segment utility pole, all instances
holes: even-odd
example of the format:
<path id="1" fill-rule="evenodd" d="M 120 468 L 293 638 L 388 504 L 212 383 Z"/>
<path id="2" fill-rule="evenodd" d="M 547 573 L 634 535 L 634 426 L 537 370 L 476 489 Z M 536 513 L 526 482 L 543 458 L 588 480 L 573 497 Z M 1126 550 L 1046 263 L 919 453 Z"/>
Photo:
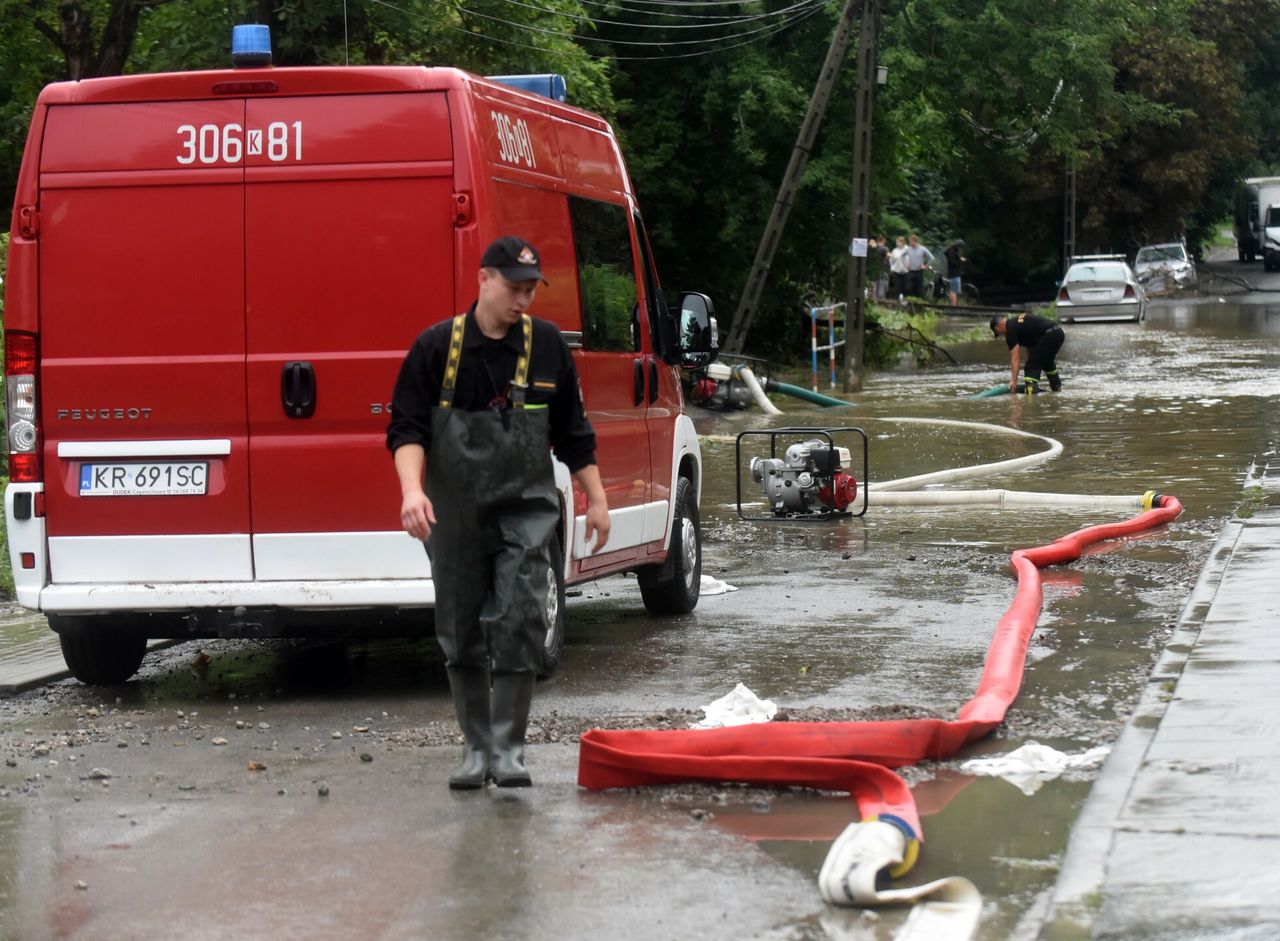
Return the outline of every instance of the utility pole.
<path id="1" fill-rule="evenodd" d="M 758 249 L 724 347 L 725 353 L 740 354 L 744 352 L 746 337 L 758 308 L 760 297 L 797 191 L 801 181 L 851 37 L 853 21 L 863 7 L 878 4 L 876 0 L 847 0 L 839 19 L 788 165 Z"/>
<path id="2" fill-rule="evenodd" d="M 845 376 L 843 386 L 845 392 L 858 392 L 862 389 L 865 324 L 866 244 L 869 234 L 868 229 L 872 126 L 874 98 L 877 87 L 877 52 L 880 15 L 880 0 L 866 0 L 862 9 L 857 60 L 857 80 L 850 233 L 850 251 L 846 289 L 845 326 Z M 855 254 L 852 247 L 861 239 L 861 254 Z"/>

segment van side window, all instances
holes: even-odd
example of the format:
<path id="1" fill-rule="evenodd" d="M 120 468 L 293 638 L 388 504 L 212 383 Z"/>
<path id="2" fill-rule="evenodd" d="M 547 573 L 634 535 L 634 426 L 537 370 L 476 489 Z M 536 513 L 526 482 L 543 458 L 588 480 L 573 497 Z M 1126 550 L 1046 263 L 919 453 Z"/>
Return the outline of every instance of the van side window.
<path id="1" fill-rule="evenodd" d="M 582 316 L 584 350 L 635 352 L 641 348 L 638 326 L 637 289 L 627 209 L 623 206 L 570 196 L 570 213 L 576 249 Z"/>
<path id="2" fill-rule="evenodd" d="M 637 213 L 633 217 L 640 253 L 646 300 L 646 307 L 654 350 L 662 349 L 662 343 L 658 334 L 659 324 L 664 314 L 663 306 L 664 302 L 658 283 L 656 272 L 643 222 Z"/>

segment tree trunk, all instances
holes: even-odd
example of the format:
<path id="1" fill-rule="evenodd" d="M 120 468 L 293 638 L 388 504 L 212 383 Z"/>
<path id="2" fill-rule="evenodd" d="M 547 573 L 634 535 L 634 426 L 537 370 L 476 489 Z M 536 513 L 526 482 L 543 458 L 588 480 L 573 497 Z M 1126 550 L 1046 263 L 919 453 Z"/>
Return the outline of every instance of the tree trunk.
<path id="1" fill-rule="evenodd" d="M 58 15 L 60 26 L 59 43 L 66 61 L 68 78 L 74 81 L 93 75 L 94 62 L 92 21 L 89 11 L 84 8 L 79 0 L 59 0 Z"/>
<path id="2" fill-rule="evenodd" d="M 141 12 L 147 4 L 138 0 L 113 0 L 92 74 L 95 77 L 121 75 L 128 61 Z"/>

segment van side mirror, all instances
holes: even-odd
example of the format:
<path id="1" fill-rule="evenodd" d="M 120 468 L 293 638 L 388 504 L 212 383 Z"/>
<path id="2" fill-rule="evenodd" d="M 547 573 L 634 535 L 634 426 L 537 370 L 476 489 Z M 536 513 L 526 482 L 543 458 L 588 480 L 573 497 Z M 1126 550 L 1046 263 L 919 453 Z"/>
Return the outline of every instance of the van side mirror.
<path id="1" fill-rule="evenodd" d="M 689 292 L 680 294 L 677 310 L 679 364 L 686 368 L 702 368 L 714 361 L 718 353 L 718 339 L 714 314 L 714 306 L 710 298 L 702 294 Z"/>

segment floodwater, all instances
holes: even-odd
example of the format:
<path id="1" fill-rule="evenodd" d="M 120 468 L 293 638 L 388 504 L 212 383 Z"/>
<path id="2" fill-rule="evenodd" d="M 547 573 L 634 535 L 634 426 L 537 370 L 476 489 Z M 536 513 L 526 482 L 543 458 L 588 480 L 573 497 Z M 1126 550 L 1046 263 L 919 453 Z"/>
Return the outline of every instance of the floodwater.
<path id="1" fill-rule="evenodd" d="M 1009 552 L 1131 513 L 1091 506 L 1091 497 L 1159 491 L 1178 496 L 1186 514 L 1167 528 L 1096 549 L 1075 564 L 1045 573 L 1045 602 L 1020 695 L 1001 730 L 959 757 L 1008 751 L 1033 739 L 1072 753 L 1113 740 L 1138 696 L 1222 523 L 1240 508 L 1251 467 L 1280 441 L 1280 305 L 1208 302 L 1154 305 L 1143 325 L 1069 325 L 1060 364 L 1065 390 L 1040 397 L 968 398 L 1007 377 L 1007 349 L 993 340 L 973 342 L 955 351 L 959 366 L 875 373 L 853 408 L 831 411 L 791 405 L 780 419 L 749 413 L 694 416 L 704 441 L 704 571 L 739 590 L 702 599 L 695 613 L 662 620 L 644 614 L 633 579 L 609 579 L 575 588 L 561 671 L 538 689 L 533 718 L 590 719 L 697 709 L 741 683 L 800 717 L 954 716 L 975 690 L 992 630 L 1014 594 Z M 939 418 L 1012 427 L 1062 442 L 1063 454 L 1041 465 L 947 486 L 1079 493 L 1078 508 L 872 507 L 865 517 L 821 524 L 745 522 L 738 516 L 738 484 L 748 513 L 761 513 L 758 494 L 735 466 L 735 434 L 785 425 L 858 426 L 868 434 L 872 481 L 1039 453 L 1044 442 L 973 429 L 902 423 L 898 417 Z M 1051 780 L 1029 795 L 999 778 L 974 778 L 952 761 L 904 769 L 922 814 L 926 845 L 908 885 L 957 873 L 973 880 L 985 897 L 980 939 L 1034 938 L 1037 913 L 1054 881 L 1069 829 L 1091 785 L 1088 773 Z M 752 890 L 782 906 L 795 885 L 812 885 L 831 841 L 855 815 L 849 799 L 786 791 L 764 802 L 750 792 L 672 789 L 662 795 L 660 816 L 645 791 L 582 796 L 572 786 L 571 749 L 535 744 L 532 756 L 554 779 L 535 794 L 562 802 L 542 817 L 607 812 L 608 828 L 566 826 L 558 852 L 572 855 L 608 833 L 627 841 L 658 817 L 671 821 L 712 805 L 704 825 L 748 841 L 791 877 Z M 327 714 L 333 698 L 432 720 L 448 715 L 447 697 L 437 675 L 425 707 L 420 676 L 438 672 L 438 656 L 409 644 L 338 677 L 341 687 L 322 698 L 260 646 L 219 662 L 218 694 L 262 698 L 297 715 L 276 727 L 335 727 Z M 811 904 L 756 938 L 888 938 L 906 915 L 895 908 L 877 918 L 823 909 L 814 886 Z M 126 692 L 129 704 L 184 705 L 206 681 L 191 675 L 185 655 L 152 677 L 145 695 Z M 11 614 L 3 628 L 5 661 L 56 650 L 56 639 L 35 619 Z M 693 908 L 670 936 L 727 937 Z M 699 861 L 666 859 L 675 884 Z M 636 873 L 657 871 L 658 859 L 635 856 Z M 588 912 L 590 902 L 566 887 L 562 899 Z M 762 439 L 748 439 L 743 456 L 761 453 Z"/>
<path id="2" fill-rule="evenodd" d="M 12 604 L 0 606 L 0 661 L 3 665 L 4 678 L 20 676 L 44 664 L 59 661 L 61 656 L 57 638 L 49 628 L 47 622 L 43 616 Z"/>
<path id="3" fill-rule="evenodd" d="M 1031 646 L 1022 691 L 1002 729 L 958 758 L 1008 751 L 1033 740 L 1073 753 L 1113 740 L 1137 698 L 1224 521 L 1240 508 L 1251 468 L 1280 442 L 1280 306 L 1227 304 L 1214 301 L 1153 306 L 1144 324 L 1070 324 L 1059 361 L 1066 388 L 1057 396 L 968 398 L 1007 379 L 1007 349 L 993 341 L 974 342 L 956 351 L 958 366 L 875 374 L 852 409 L 820 410 L 798 404 L 772 420 L 752 412 L 698 418 L 705 448 L 704 571 L 740 589 L 704 600 L 682 633 L 635 613 L 634 597 L 601 583 L 577 609 L 560 694 L 559 709 L 588 714 L 634 698 L 648 705 L 707 703 L 741 682 L 785 709 L 823 709 L 840 718 L 924 713 L 950 719 L 975 691 L 991 631 L 1014 595 L 1008 554 L 1095 524 L 1126 518 L 1136 512 L 1090 507 L 1090 496 L 1140 494 L 1150 489 L 1177 496 L 1186 513 L 1168 528 L 1097 548 L 1073 565 L 1045 572 L 1045 607 Z M 830 524 L 742 522 L 738 513 L 739 485 L 747 516 L 765 512 L 746 470 L 735 466 L 738 432 L 791 425 L 862 427 L 870 440 L 870 477 L 878 481 L 1039 453 L 1046 443 L 973 429 L 898 423 L 900 415 L 1005 425 L 1061 441 L 1064 453 L 1043 465 L 946 485 L 950 488 L 1048 491 L 1081 495 L 1079 507 L 998 509 L 993 507 L 871 507 L 865 517 Z M 908 884 L 960 873 L 976 882 L 986 901 L 979 938 L 1030 937 L 1090 780 L 1088 773 L 1050 781 L 1029 796 L 999 778 L 973 778 L 952 762 L 907 770 L 924 819 L 926 846 Z M 846 800 L 814 798 L 801 802 L 790 824 L 776 811 L 763 821 L 749 806 L 717 809 L 717 825 L 749 836 L 774 857 L 815 876 L 831 841 L 852 818 Z M 899 910 L 873 923 L 838 915 L 806 916 L 788 927 L 785 938 L 888 938 L 903 916 Z M 768 450 L 767 437 L 742 439 L 742 463 Z M 607 666 L 587 674 L 572 669 L 580 656 Z"/>

